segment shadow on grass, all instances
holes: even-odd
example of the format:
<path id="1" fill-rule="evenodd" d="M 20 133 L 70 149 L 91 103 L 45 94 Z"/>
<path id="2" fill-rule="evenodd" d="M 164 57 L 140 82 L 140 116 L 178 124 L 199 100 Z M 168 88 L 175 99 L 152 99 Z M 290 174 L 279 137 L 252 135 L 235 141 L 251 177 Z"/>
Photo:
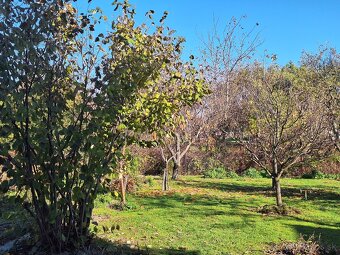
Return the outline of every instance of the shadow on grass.
<path id="1" fill-rule="evenodd" d="M 252 207 L 250 203 L 246 201 L 239 201 L 232 198 L 220 198 L 215 196 L 209 195 L 194 194 L 194 195 L 189 194 L 177 193 L 173 193 L 169 194 L 165 193 L 155 196 L 146 194 L 140 195 L 136 195 L 137 198 L 141 198 L 141 206 L 148 208 L 180 208 L 187 207 L 186 213 L 190 213 L 197 208 L 198 208 L 200 212 L 204 212 L 206 210 L 213 211 L 219 208 L 228 209 L 247 210 Z M 221 214 L 225 214 L 227 212 L 223 211 L 216 212 L 217 215 Z"/>
<path id="2" fill-rule="evenodd" d="M 274 193 L 270 186 L 263 186 L 255 185 L 252 183 L 248 185 L 243 183 L 242 185 L 233 183 L 208 182 L 194 180 L 188 181 L 178 181 L 178 185 L 185 187 L 194 188 L 200 188 L 216 190 L 228 192 L 233 193 L 239 192 L 249 194 L 259 194 L 267 196 L 274 196 Z M 328 191 L 321 189 L 308 188 L 308 200 L 327 200 L 327 204 L 331 201 L 335 201 L 337 204 L 340 199 L 340 194 L 330 191 Z M 303 190 L 307 188 L 291 187 L 285 187 L 283 182 L 282 193 L 283 197 L 298 197 L 303 198 L 304 196 Z"/>
<path id="3" fill-rule="evenodd" d="M 334 227 L 339 229 L 338 237 L 340 241 L 340 222 L 335 222 L 329 223 L 331 222 L 326 222 L 318 220 L 310 220 L 305 218 L 301 218 L 298 216 L 290 215 L 289 217 L 293 219 L 301 222 L 305 222 L 319 225 L 327 227 Z"/>
<path id="4" fill-rule="evenodd" d="M 322 226 L 323 227 L 318 226 L 316 227 L 312 226 L 300 225 L 288 225 L 294 228 L 298 233 L 303 235 L 306 236 L 310 236 L 314 235 L 316 238 L 320 237 L 321 242 L 326 244 L 329 245 L 336 245 L 339 249 L 340 247 L 340 228 L 333 228 Z"/>
<path id="5" fill-rule="evenodd" d="M 262 220 L 257 217 L 265 217 L 257 212 L 258 207 L 249 200 L 239 200 L 232 197 L 220 198 L 213 195 L 174 193 L 160 193 L 156 196 L 145 194 L 140 195 L 143 206 L 148 209 L 157 208 L 182 209 L 180 210 L 168 210 L 167 214 L 174 217 L 183 216 L 203 216 L 207 217 L 228 215 L 226 216 L 242 216 L 242 221 L 235 222 L 235 225 L 229 222 L 223 225 L 223 227 L 232 227 L 241 228 L 246 224 L 253 224 L 258 220 Z M 183 187 L 205 188 L 225 191 L 226 192 L 232 192 L 263 195 L 263 193 L 274 196 L 273 192 L 266 187 L 258 186 L 252 186 L 214 182 L 202 182 L 194 180 L 188 181 L 178 181 L 177 184 Z M 340 195 L 336 193 L 326 190 L 318 189 L 311 191 L 307 201 L 311 200 L 321 211 L 329 210 L 326 208 L 333 208 L 339 207 Z M 331 228 L 340 228 L 340 222 L 324 222 L 315 218 L 309 219 L 300 215 L 294 215 L 290 214 L 285 218 L 302 222 L 316 224 L 322 226 Z M 301 202 L 294 200 L 294 206 L 299 207 L 300 202 L 304 203 L 303 197 L 300 191 L 299 187 L 288 187 L 284 196 L 289 197 L 301 197 Z M 275 218 L 269 217 L 265 220 L 275 220 Z M 340 241 L 340 232 L 338 236 Z M 186 207 L 185 211 L 182 210 Z"/>
<path id="6" fill-rule="evenodd" d="M 241 228 L 247 225 L 251 225 L 256 224 L 256 221 L 262 216 L 256 212 L 256 207 L 247 201 L 236 200 L 233 198 L 224 198 L 222 199 L 214 196 L 194 194 L 196 195 L 189 195 L 179 193 L 169 194 L 159 195 L 155 197 L 144 194 L 140 201 L 145 210 L 154 209 L 162 209 L 166 208 L 168 209 L 158 216 L 162 217 L 180 219 L 184 217 L 187 218 L 193 217 L 203 219 L 216 219 L 222 217 L 231 217 L 229 220 L 226 218 L 223 226 L 227 228 Z M 232 221 L 233 217 L 237 218 L 236 222 Z"/>
<path id="7" fill-rule="evenodd" d="M 18 240 L 18 238 L 27 234 L 36 237 L 36 231 L 35 233 L 31 227 L 32 222 L 32 218 L 30 222 L 26 217 L 26 221 L 22 221 L 23 213 L 21 207 L 12 203 L 14 202 L 9 202 L 7 198 L 0 197 L 0 254 L 13 254 L 22 255 L 31 253 L 34 248 L 40 249 L 39 247 L 35 247 L 36 240 L 25 243 L 18 246 L 16 245 L 10 248 L 10 252 L 2 253 L 6 250 L 1 250 L 7 246 L 5 245 L 13 240 Z M 89 246 L 79 251 L 71 251 L 62 254 L 77 255 L 83 254 L 86 255 L 162 255 L 200 255 L 200 251 L 195 251 L 178 248 L 162 248 L 162 249 L 155 247 L 140 247 L 130 244 L 130 245 L 99 238 L 100 237 L 95 237 Z M 42 247 L 40 254 L 50 254 Z M 11 214 L 11 218 L 7 216 Z"/>
<path id="8" fill-rule="evenodd" d="M 106 255 L 110 254 L 115 255 L 201 255 L 200 251 L 194 251 L 185 249 L 169 248 L 161 248 L 137 247 L 133 245 L 129 245 L 117 243 L 104 239 L 97 238 L 93 240 L 93 244 L 88 248 L 89 252 L 88 251 L 89 255 L 100 254 Z"/>

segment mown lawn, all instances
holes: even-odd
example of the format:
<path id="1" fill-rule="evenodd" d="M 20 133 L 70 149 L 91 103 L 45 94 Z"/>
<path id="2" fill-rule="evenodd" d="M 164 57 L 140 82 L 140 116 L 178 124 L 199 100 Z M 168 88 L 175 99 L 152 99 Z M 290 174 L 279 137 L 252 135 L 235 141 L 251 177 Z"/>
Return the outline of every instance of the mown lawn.
<path id="1" fill-rule="evenodd" d="M 257 208 L 266 204 L 274 204 L 275 200 L 271 191 L 267 190 L 271 184 L 271 179 L 226 179 L 220 180 L 189 176 L 171 183 L 171 191 L 162 193 L 159 178 L 152 187 L 146 184 L 135 194 L 129 195 L 128 200 L 131 209 L 123 211 L 108 208 L 108 203 L 111 198 L 107 195 L 100 195 L 96 202 L 96 207 L 94 211 L 94 220 L 99 223 L 97 236 L 102 239 L 116 243 L 124 243 L 132 247 L 140 247 L 152 254 L 199 254 L 203 255 L 216 254 L 262 254 L 263 249 L 271 243 L 283 240 L 297 240 L 301 234 L 320 236 L 322 242 L 340 246 L 340 181 L 330 180 L 283 179 L 282 183 L 284 203 L 300 210 L 301 214 L 289 216 L 273 216 L 263 215 L 257 212 Z M 304 200 L 299 189 L 309 189 L 308 200 Z M 104 231 L 102 225 L 110 229 L 114 224 L 115 230 Z"/>

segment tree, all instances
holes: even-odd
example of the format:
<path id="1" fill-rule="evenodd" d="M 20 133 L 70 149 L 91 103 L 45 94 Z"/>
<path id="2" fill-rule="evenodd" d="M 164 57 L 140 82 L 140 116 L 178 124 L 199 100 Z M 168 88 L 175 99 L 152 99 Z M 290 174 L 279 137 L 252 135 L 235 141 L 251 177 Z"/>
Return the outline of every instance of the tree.
<path id="1" fill-rule="evenodd" d="M 254 67 L 251 75 L 251 79 L 252 86 L 248 92 L 248 110 L 246 114 L 248 121 L 244 123 L 244 118 L 240 118 L 238 125 L 236 125 L 234 130 L 238 141 L 251 155 L 253 160 L 271 176 L 273 181 L 276 193 L 276 202 L 277 206 L 282 206 L 282 200 L 280 180 L 283 174 L 297 166 L 324 156 L 328 151 L 330 142 L 326 127 L 326 114 L 317 94 L 312 85 L 307 78 L 310 74 L 307 69 L 294 67 L 293 63 L 282 69 L 276 66 L 272 66 L 266 70 L 259 67 Z"/>
<path id="2" fill-rule="evenodd" d="M 218 134 L 224 134 L 234 120 L 234 116 L 237 116 L 236 112 L 243 109 L 243 101 L 246 91 L 244 84 L 239 82 L 240 76 L 240 72 L 250 65 L 252 59 L 257 49 L 262 42 L 257 31 L 258 23 L 249 29 L 244 23 L 245 17 L 238 18 L 233 17 L 221 30 L 215 21 L 212 32 L 203 40 L 204 46 L 202 53 L 203 57 L 202 62 L 205 71 L 204 74 L 212 93 L 204 99 L 204 105 L 207 106 L 204 113 L 205 117 L 209 120 L 209 130 L 206 130 L 207 136 L 214 137 Z M 225 142 L 223 143 L 221 150 L 226 150 Z"/>
<path id="3" fill-rule="evenodd" d="M 313 54 L 304 53 L 301 60 L 303 67 L 307 69 L 310 73 L 310 80 L 318 90 L 319 95 L 319 99 L 321 99 L 327 111 L 328 120 L 329 126 L 329 132 L 334 145 L 338 152 L 340 151 L 340 56 L 336 49 L 332 48 L 320 47 L 319 53 Z"/>
<path id="4" fill-rule="evenodd" d="M 203 96 L 203 82 L 193 65 L 181 62 L 180 57 L 183 39 L 174 37 L 172 30 L 164 28 L 163 22 L 167 14 L 165 13 L 160 24 L 154 25 L 150 31 L 145 24 L 137 26 L 134 21 L 135 10 L 127 3 L 115 3 L 116 10 L 122 12 L 112 24 L 112 30 L 105 34 L 96 32 L 96 25 L 106 19 L 97 8 L 79 16 L 71 1 L 49 0 L 45 1 L 2 1 L 0 3 L 2 7 L 0 14 L 0 43 L 2 50 L 0 57 L 0 112 L 1 134 L 5 139 L 0 148 L 0 155 L 6 159 L 6 172 L 9 179 L 0 184 L 4 191 L 14 184 L 21 193 L 17 198 L 37 222 L 40 232 L 42 242 L 55 252 L 85 244 L 88 239 L 90 221 L 97 191 L 103 184 L 103 177 L 114 170 L 122 157 L 122 147 L 134 143 L 145 145 L 152 141 L 143 141 L 140 137 L 141 133 L 162 133 L 166 126 L 174 125 L 170 118 L 184 106 L 193 104 Z"/>
<path id="5" fill-rule="evenodd" d="M 162 191 L 168 191 L 170 189 L 169 182 L 169 164 L 170 162 L 173 158 L 173 156 L 169 156 L 165 153 L 164 148 L 161 147 L 160 149 L 162 158 L 165 164 L 163 171 L 162 189 Z"/>
<path id="6" fill-rule="evenodd" d="M 196 105 L 188 109 L 182 109 L 180 117 L 182 117 L 175 129 L 171 131 L 169 137 L 164 137 L 163 142 L 171 155 L 171 159 L 173 162 L 172 180 L 177 180 L 178 176 L 182 171 L 182 161 L 184 157 L 191 147 L 196 141 L 204 130 L 207 125 L 207 120 L 204 116 L 203 109 L 202 105 Z"/>

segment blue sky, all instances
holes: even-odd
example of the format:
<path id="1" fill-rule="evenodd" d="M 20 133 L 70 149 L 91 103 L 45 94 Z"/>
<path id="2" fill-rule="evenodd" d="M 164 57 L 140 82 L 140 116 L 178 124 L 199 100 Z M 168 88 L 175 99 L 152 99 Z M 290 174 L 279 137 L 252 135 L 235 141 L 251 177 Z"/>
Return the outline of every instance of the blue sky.
<path id="1" fill-rule="evenodd" d="M 166 25 L 177 31 L 177 35 L 185 37 L 187 41 L 185 45 L 184 58 L 188 57 L 190 54 L 199 55 L 199 49 L 202 45 L 200 38 L 206 36 L 208 32 L 212 30 L 214 18 L 218 20 L 221 25 L 227 22 L 234 16 L 238 18 L 244 15 L 248 16 L 243 23 L 245 27 L 252 28 L 257 22 L 259 23 L 258 30 L 263 43 L 258 50 L 257 57 L 260 58 L 264 55 L 264 50 L 278 55 L 278 63 L 284 64 L 291 60 L 297 64 L 302 51 L 316 52 L 320 44 L 336 47 L 339 51 L 340 45 L 340 0 L 220 0 L 211 0 L 207 1 L 199 0 L 129 0 L 136 7 L 137 17 L 137 22 L 141 22 L 145 21 L 145 14 L 147 10 L 153 9 L 159 17 L 162 16 L 163 11 L 167 10 L 169 14 Z M 97 6 L 102 8 L 108 17 L 113 17 L 111 2 L 110 0 L 93 0 L 89 8 L 92 8 Z M 87 1 L 83 0 L 79 0 L 77 5 L 82 8 L 87 7 Z"/>

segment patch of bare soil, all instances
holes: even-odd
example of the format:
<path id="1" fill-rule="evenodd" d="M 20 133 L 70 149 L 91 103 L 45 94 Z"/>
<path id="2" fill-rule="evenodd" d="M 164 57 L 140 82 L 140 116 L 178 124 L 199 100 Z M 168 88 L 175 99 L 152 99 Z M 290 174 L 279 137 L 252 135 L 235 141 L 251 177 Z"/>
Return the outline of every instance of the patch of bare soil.
<path id="1" fill-rule="evenodd" d="M 301 214 L 301 211 L 295 208 L 285 205 L 280 206 L 272 205 L 265 205 L 259 208 L 258 208 L 257 212 L 267 215 L 292 215 Z"/>

